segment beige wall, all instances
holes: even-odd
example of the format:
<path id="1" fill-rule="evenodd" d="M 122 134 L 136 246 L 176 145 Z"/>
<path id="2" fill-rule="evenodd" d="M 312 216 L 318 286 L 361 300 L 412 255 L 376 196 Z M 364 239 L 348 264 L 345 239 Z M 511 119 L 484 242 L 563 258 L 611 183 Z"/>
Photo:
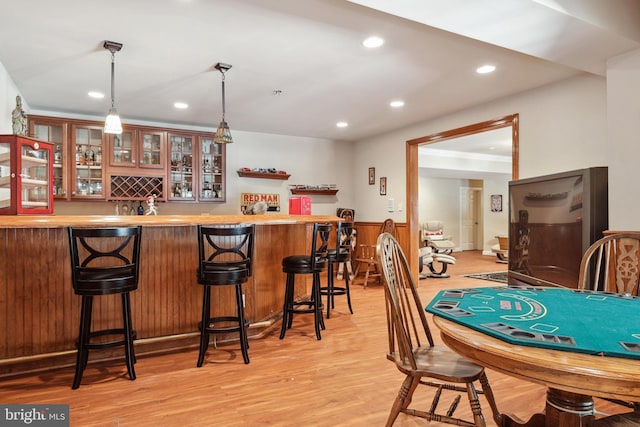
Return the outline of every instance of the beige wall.
<path id="1" fill-rule="evenodd" d="M 355 150 L 358 154 L 354 167 L 354 174 L 365 175 L 368 166 L 375 166 L 389 176 L 389 188 L 397 203 L 406 206 L 405 141 L 440 132 L 516 113 L 520 114 L 520 177 L 524 178 L 592 166 L 607 166 L 606 83 L 604 78 L 586 74 L 499 100 L 362 141 L 357 141 Z M 385 200 L 374 194 L 364 181 L 354 179 L 355 187 L 355 209 L 365 213 L 358 219 L 367 221 L 382 220 L 388 215 L 397 221 L 406 222 L 405 209 L 401 212 L 387 213 Z"/>

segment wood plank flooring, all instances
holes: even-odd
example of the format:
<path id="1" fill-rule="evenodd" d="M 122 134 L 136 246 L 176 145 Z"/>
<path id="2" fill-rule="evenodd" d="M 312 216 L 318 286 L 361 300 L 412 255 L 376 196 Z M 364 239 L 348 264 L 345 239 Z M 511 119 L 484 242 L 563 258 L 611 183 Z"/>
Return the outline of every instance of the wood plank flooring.
<path id="1" fill-rule="evenodd" d="M 0 380 L 0 403 L 70 403 L 71 426 L 93 427 L 120 426 L 230 426 L 383 426 L 403 378 L 392 362 L 386 360 L 387 337 L 383 288 L 377 284 L 365 288 L 356 284 L 352 288 L 354 315 L 349 314 L 345 297 L 338 297 L 330 319 L 325 319 L 326 327 L 321 341 L 316 341 L 310 315 L 297 315 L 284 340 L 278 339 L 280 322 L 268 337 L 250 341 L 250 365 L 244 364 L 236 342 L 209 349 L 203 368 L 196 368 L 197 348 L 176 353 L 139 357 L 136 367 L 137 380 L 128 380 L 123 360 L 89 365 L 79 390 L 71 390 L 73 367 L 20 377 Z M 456 254 L 457 263 L 449 268 L 450 279 L 420 279 L 420 293 L 425 305 L 439 289 L 471 286 L 493 286 L 495 282 L 466 278 L 463 274 L 505 270 L 507 265 L 495 263 L 496 258 L 470 251 Z M 543 409 L 545 394 L 544 387 L 488 371 L 488 375 L 501 410 L 528 420 L 530 415 Z M 440 425 L 401 414 L 395 423 L 396 427 L 433 426 Z M 427 410 L 430 403 L 430 391 L 418 390 L 413 399 Z M 610 413 L 622 412 L 626 409 L 598 400 L 595 407 Z M 488 425 L 495 426 L 487 404 L 482 401 Z M 455 414 L 470 414 L 464 398 Z"/>

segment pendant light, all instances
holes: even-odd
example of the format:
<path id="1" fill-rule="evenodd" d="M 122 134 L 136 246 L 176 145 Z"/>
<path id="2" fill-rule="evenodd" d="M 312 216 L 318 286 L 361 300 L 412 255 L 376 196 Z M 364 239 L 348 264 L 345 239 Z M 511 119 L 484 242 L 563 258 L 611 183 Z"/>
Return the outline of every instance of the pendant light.
<path id="1" fill-rule="evenodd" d="M 103 47 L 111 52 L 111 107 L 105 121 L 104 129 L 104 133 L 109 134 L 122 134 L 122 126 L 120 118 L 115 107 L 115 84 L 114 80 L 115 70 L 115 52 L 120 51 L 123 45 L 120 43 L 109 41 L 105 41 Z"/>
<path id="2" fill-rule="evenodd" d="M 221 72 L 222 76 L 222 119 L 216 131 L 214 138 L 214 143 L 225 144 L 233 142 L 229 127 L 225 119 L 225 72 L 229 70 L 232 66 L 228 64 L 220 63 L 215 64 L 215 68 Z"/>

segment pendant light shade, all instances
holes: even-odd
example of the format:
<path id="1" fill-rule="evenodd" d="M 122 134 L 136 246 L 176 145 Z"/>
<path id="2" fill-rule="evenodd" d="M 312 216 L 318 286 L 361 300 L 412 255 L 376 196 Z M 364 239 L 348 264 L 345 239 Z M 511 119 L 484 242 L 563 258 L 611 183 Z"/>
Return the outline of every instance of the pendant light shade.
<path id="1" fill-rule="evenodd" d="M 222 76 L 222 119 L 216 131 L 214 138 L 214 143 L 226 144 L 233 142 L 229 127 L 225 119 L 225 72 L 229 70 L 232 66 L 228 64 L 219 63 L 214 66 L 221 72 Z"/>
<path id="2" fill-rule="evenodd" d="M 115 107 L 115 56 L 115 52 L 120 51 L 123 45 L 120 43 L 109 41 L 105 41 L 103 47 L 111 52 L 111 107 L 106 118 L 104 128 L 104 133 L 109 134 L 122 134 L 122 126 L 120 118 Z"/>

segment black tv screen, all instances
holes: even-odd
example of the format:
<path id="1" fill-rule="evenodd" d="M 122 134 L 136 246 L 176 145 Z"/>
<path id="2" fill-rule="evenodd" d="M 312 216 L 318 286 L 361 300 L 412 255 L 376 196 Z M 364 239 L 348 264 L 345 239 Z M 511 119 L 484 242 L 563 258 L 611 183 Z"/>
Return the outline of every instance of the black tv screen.
<path id="1" fill-rule="evenodd" d="M 514 284 L 577 287 L 580 262 L 585 251 L 592 243 L 601 238 L 608 225 L 608 200 L 607 167 L 597 167 L 509 182 L 509 283 Z"/>

